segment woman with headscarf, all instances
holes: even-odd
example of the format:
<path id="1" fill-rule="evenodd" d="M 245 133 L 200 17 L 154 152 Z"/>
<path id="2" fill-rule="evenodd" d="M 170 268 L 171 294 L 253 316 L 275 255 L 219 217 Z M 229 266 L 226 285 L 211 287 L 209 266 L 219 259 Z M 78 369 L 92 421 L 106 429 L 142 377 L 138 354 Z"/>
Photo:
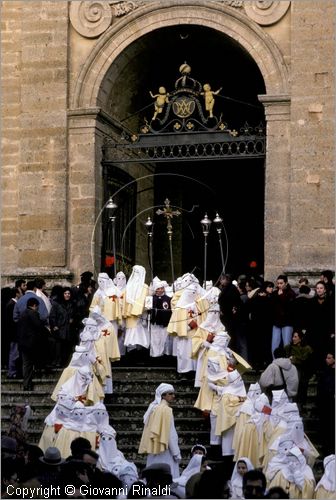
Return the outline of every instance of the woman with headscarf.
<path id="1" fill-rule="evenodd" d="M 171 473 L 173 477 L 179 477 L 179 463 L 181 459 L 180 450 L 178 444 L 178 438 L 174 423 L 173 413 L 170 405 L 173 401 L 175 397 L 175 391 L 173 386 L 169 384 L 163 383 L 157 387 L 155 394 L 155 399 L 149 406 L 144 416 L 144 428 L 139 447 L 138 454 L 147 454 L 147 460 L 146 467 L 156 463 L 165 463 L 169 465 L 171 469 Z"/>
<path id="2" fill-rule="evenodd" d="M 51 309 L 49 316 L 49 322 L 50 328 L 55 345 L 55 365 L 62 367 L 66 366 L 69 360 L 73 347 L 77 341 L 74 328 L 75 310 L 71 289 L 67 287 L 55 290 L 55 286 L 54 289 L 57 294 L 53 298 Z"/>
<path id="3" fill-rule="evenodd" d="M 335 454 L 331 454 L 324 458 L 323 462 L 324 468 L 324 473 L 322 477 L 318 483 L 315 489 L 314 496 L 315 499 L 327 500 L 332 499 L 336 499 L 336 481 L 335 458 Z"/>
<path id="4" fill-rule="evenodd" d="M 243 492 L 243 477 L 246 472 L 255 468 L 249 458 L 245 457 L 240 457 L 235 464 L 231 478 L 228 485 L 229 485 L 231 494 L 231 498 L 236 499 L 241 499 L 245 498 Z"/>

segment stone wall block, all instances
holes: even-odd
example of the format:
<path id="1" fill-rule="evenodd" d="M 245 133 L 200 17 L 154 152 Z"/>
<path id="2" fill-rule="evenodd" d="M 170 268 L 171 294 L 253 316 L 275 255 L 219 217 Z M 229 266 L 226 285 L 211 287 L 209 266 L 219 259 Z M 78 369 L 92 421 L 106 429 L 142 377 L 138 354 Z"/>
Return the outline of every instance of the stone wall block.
<path id="1" fill-rule="evenodd" d="M 44 267 L 50 268 L 50 262 L 55 267 L 60 266 L 64 267 L 64 250 L 63 249 L 59 250 L 49 250 L 45 251 L 37 250 L 26 250 L 19 252 L 20 264 L 23 268 L 35 267 Z"/>

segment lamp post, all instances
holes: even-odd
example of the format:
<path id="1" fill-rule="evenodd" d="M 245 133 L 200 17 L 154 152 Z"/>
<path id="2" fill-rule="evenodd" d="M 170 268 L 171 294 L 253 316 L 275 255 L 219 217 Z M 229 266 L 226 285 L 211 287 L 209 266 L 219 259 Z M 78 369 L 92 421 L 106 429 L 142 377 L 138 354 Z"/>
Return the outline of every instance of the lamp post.
<path id="1" fill-rule="evenodd" d="M 225 267 L 223 251 L 222 240 L 221 236 L 222 230 L 222 224 L 223 220 L 219 215 L 217 211 L 215 219 L 213 221 L 214 225 L 215 224 L 218 235 L 219 241 L 220 251 L 222 267 L 221 273 L 225 272 Z"/>
<path id="2" fill-rule="evenodd" d="M 144 224 L 147 230 L 148 239 L 149 257 L 149 261 L 151 273 L 151 280 L 153 283 L 153 248 L 152 244 L 153 232 L 153 225 L 154 225 L 150 217 L 148 216 L 147 220 Z"/>
<path id="3" fill-rule="evenodd" d="M 203 286 L 205 290 L 206 288 L 206 283 L 207 263 L 207 239 L 212 221 L 208 218 L 207 214 L 206 212 L 204 218 L 200 221 L 201 223 L 203 233 L 204 237 L 204 281 Z"/>
<path id="4" fill-rule="evenodd" d="M 109 221 L 111 222 L 112 232 L 113 257 L 114 259 L 114 276 L 116 276 L 117 272 L 116 248 L 115 227 L 116 216 L 115 215 L 115 211 L 117 207 L 117 206 L 113 201 L 112 197 L 110 197 L 105 207 L 108 211 Z"/>

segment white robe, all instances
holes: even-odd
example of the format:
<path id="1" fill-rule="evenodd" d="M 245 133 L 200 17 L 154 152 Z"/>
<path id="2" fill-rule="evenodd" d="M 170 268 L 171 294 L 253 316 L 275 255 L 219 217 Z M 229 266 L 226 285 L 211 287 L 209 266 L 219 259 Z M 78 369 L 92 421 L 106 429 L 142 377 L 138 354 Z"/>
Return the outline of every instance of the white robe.
<path id="1" fill-rule="evenodd" d="M 180 475 L 178 462 L 175 461 L 173 457 L 179 455 L 180 457 L 180 450 L 178 444 L 178 436 L 175 428 L 174 421 L 173 417 L 171 420 L 169 440 L 168 445 L 168 449 L 163 452 L 156 454 L 147 454 L 147 460 L 146 467 L 156 463 L 165 463 L 170 466 L 171 470 L 172 477 L 177 477 Z"/>

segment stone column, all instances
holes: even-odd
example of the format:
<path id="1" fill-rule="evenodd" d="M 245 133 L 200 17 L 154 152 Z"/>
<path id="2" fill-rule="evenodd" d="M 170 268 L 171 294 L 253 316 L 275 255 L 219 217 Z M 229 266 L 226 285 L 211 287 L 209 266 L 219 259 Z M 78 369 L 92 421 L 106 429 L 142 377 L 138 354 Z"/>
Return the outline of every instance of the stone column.
<path id="1" fill-rule="evenodd" d="M 259 100 L 264 104 L 267 124 L 267 135 L 265 177 L 265 207 L 264 212 L 265 222 L 264 244 L 265 260 L 265 279 L 273 280 L 287 268 L 289 264 L 291 245 L 291 223 L 290 200 L 290 97 L 286 95 L 259 95 Z"/>

